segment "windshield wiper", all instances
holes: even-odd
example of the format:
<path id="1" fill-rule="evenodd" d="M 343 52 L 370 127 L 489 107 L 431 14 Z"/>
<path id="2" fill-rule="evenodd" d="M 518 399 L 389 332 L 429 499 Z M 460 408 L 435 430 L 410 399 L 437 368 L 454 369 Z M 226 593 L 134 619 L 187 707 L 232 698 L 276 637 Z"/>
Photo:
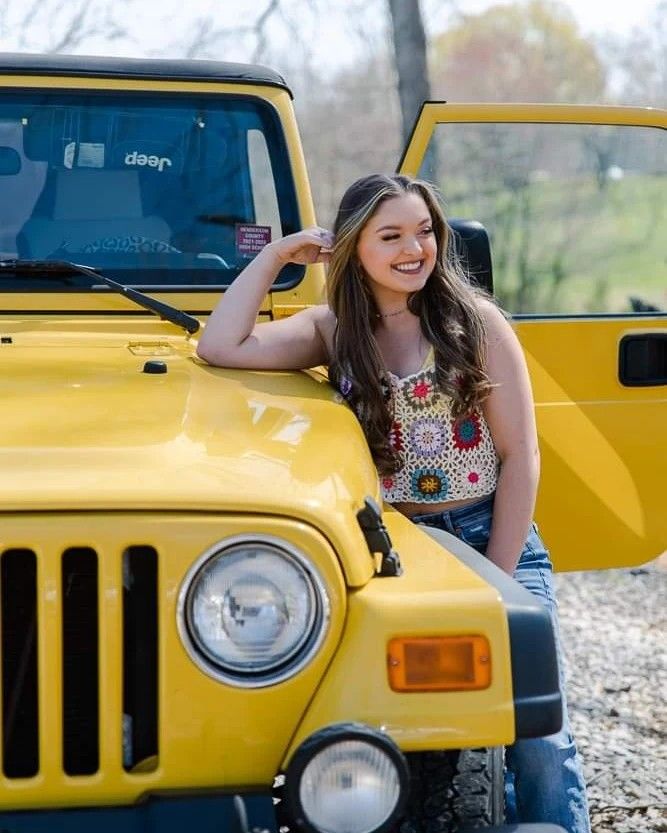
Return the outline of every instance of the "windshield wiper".
<path id="1" fill-rule="evenodd" d="M 0 274 L 4 271 L 9 271 L 13 273 L 21 273 L 40 272 L 48 279 L 70 272 L 81 274 L 91 279 L 90 287 L 100 282 L 144 308 L 154 313 L 163 319 L 183 328 L 191 335 L 200 329 L 200 322 L 192 316 L 168 304 L 161 302 L 134 289 L 118 282 L 87 266 L 66 261 L 6 259 L 0 261 Z"/>

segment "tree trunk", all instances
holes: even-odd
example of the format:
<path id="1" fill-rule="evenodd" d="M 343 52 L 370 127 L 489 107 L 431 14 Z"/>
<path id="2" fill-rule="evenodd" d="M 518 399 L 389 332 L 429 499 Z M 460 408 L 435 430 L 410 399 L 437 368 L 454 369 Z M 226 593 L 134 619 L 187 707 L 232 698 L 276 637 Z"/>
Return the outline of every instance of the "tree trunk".
<path id="1" fill-rule="evenodd" d="M 402 119 L 402 134 L 404 142 L 408 139 L 422 103 L 430 98 L 430 88 L 428 75 L 425 32 L 419 0 L 387 0 L 392 26 L 392 37 L 398 80 L 398 87 Z"/>

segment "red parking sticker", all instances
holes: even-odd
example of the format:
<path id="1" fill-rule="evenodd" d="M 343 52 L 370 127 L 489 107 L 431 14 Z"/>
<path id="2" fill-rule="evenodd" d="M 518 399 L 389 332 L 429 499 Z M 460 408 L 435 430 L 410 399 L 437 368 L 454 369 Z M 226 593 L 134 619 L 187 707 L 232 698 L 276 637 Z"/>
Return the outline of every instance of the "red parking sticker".
<path id="1" fill-rule="evenodd" d="M 271 226 L 247 224 L 236 224 L 236 249 L 238 254 L 249 255 L 257 255 L 271 240 Z"/>

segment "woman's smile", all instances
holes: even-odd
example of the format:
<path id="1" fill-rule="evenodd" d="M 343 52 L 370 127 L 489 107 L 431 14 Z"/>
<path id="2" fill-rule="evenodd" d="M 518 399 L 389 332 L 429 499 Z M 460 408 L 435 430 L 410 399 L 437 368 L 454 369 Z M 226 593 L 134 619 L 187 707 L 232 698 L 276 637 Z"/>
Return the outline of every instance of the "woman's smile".
<path id="1" fill-rule="evenodd" d="M 402 263 L 394 264 L 392 268 L 402 273 L 407 274 L 416 274 L 420 272 L 426 260 L 422 259 L 420 260 L 414 261 L 406 263 Z"/>

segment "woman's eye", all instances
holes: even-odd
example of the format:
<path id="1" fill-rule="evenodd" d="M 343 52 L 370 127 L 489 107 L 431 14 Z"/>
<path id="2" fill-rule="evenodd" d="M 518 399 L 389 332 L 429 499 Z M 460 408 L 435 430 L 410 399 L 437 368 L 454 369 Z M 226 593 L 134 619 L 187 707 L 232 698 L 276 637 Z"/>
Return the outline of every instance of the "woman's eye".
<path id="1" fill-rule="evenodd" d="M 427 227 L 422 229 L 422 234 L 427 235 L 429 235 L 433 233 L 433 228 L 431 227 Z"/>
<path id="2" fill-rule="evenodd" d="M 382 239 L 384 241 L 389 241 L 396 240 L 400 237 L 399 236 L 398 234 L 390 234 L 392 235 L 383 236 Z"/>

